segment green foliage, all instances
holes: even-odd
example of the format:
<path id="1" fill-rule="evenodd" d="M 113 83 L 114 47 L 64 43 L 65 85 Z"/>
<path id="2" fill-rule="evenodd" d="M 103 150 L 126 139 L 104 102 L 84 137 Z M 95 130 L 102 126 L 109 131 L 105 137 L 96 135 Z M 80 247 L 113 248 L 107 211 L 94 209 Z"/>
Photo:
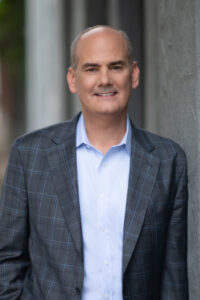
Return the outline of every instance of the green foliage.
<path id="1" fill-rule="evenodd" d="M 0 0 L 0 56 L 3 61 L 10 65 L 10 69 L 11 69 L 15 80 L 19 80 L 19 77 L 23 77 L 24 69 L 24 0 Z"/>

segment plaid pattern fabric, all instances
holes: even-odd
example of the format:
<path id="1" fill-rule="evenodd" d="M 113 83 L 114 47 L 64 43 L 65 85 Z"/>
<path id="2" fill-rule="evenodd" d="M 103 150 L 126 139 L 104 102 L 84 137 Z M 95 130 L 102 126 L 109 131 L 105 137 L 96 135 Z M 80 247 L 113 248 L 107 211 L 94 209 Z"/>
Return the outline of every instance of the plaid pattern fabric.
<path id="1" fill-rule="evenodd" d="M 81 292 L 84 274 L 83 251 L 80 216 L 78 197 L 78 188 L 76 168 L 75 132 L 78 115 L 73 120 L 31 133 L 16 140 L 12 147 L 3 187 L 0 205 L 0 300 L 28 299 L 32 300 L 81 299 Z M 184 300 L 188 299 L 187 280 L 187 267 L 186 262 L 187 250 L 187 170 L 185 154 L 179 146 L 170 140 L 149 133 L 143 130 L 132 127 L 132 144 L 131 161 L 124 231 L 123 266 L 123 291 L 124 299 L 135 300 Z"/>

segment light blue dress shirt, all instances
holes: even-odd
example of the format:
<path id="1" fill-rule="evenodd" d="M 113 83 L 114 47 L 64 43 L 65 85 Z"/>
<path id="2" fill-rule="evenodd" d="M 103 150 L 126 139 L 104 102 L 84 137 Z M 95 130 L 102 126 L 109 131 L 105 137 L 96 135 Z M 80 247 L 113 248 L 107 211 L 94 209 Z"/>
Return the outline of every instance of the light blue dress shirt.
<path id="1" fill-rule="evenodd" d="M 84 263 L 84 282 L 82 294 L 82 300 L 103 300 L 107 299 L 118 300 L 122 300 L 122 257 L 124 220 L 126 203 L 128 184 L 130 162 L 131 140 L 131 128 L 128 116 L 127 121 L 126 132 L 120 144 L 111 147 L 108 152 L 104 155 L 90 144 L 86 132 L 83 115 L 81 115 L 77 124 L 76 141 L 77 169 L 79 196 L 83 239 Z"/>

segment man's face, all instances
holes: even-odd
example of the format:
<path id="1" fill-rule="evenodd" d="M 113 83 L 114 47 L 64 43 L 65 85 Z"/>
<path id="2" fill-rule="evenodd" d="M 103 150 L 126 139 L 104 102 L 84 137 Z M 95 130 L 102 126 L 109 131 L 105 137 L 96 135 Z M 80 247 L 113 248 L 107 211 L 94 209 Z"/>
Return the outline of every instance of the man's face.
<path id="1" fill-rule="evenodd" d="M 132 88 L 137 87 L 138 83 L 139 71 L 136 63 L 130 64 L 128 57 L 127 45 L 124 38 L 116 31 L 108 29 L 95 29 L 83 35 L 78 43 L 76 52 L 77 64 L 75 69 L 69 68 L 67 76 L 69 87 L 72 93 L 77 93 L 81 103 L 83 114 L 97 116 L 101 115 L 122 114 L 126 114 L 127 112 L 128 101 Z"/>

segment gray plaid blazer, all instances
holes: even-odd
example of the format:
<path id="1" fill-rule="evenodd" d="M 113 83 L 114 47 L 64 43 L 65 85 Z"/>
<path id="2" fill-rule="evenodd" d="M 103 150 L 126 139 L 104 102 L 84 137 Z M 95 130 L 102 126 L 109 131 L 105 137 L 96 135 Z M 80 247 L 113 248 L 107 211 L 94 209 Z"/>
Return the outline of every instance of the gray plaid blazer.
<path id="1" fill-rule="evenodd" d="M 84 276 L 83 242 L 82 238 L 78 194 L 75 141 L 75 132 L 78 115 L 73 120 L 49 127 L 29 134 L 19 138 L 14 142 L 11 152 L 3 187 L 0 208 L 0 300 L 26 299 L 33 300 L 80 300 Z M 131 300 L 188 300 L 187 269 L 187 170 L 185 155 L 183 151 L 176 143 L 132 126 L 132 146 L 128 193 L 124 229 L 123 252 L 123 298 Z"/>

